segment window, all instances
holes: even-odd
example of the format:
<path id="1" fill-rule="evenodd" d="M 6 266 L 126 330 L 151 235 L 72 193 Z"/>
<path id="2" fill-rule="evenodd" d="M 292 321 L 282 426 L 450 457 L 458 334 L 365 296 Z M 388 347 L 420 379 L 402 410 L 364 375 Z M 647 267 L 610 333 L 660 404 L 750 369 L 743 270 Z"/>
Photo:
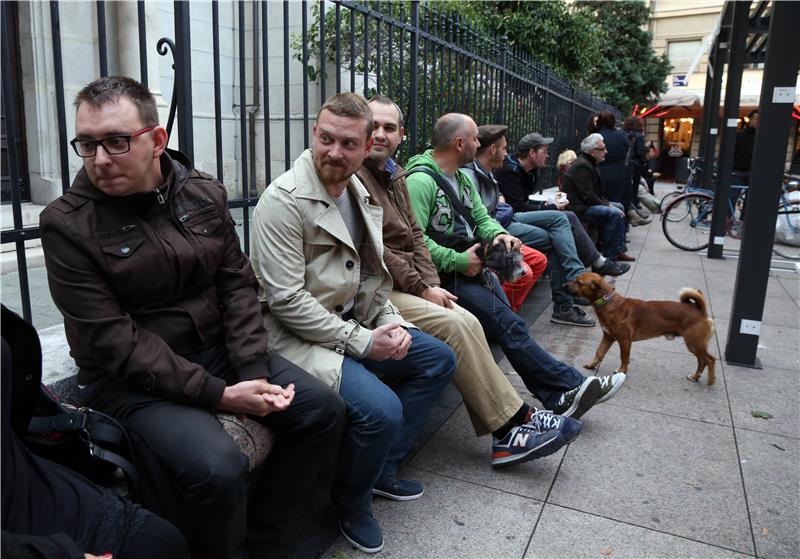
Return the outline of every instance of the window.
<path id="1" fill-rule="evenodd" d="M 699 39 L 695 40 L 668 42 L 668 57 L 673 67 L 672 70 L 673 73 L 683 73 L 687 72 L 694 58 L 701 47 L 702 41 Z"/>

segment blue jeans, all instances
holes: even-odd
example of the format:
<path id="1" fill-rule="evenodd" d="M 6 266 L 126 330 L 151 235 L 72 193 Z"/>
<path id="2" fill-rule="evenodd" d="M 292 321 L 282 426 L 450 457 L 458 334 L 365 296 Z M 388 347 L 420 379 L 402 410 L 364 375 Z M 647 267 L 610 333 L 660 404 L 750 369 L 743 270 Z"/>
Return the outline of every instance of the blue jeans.
<path id="1" fill-rule="evenodd" d="M 551 290 L 554 307 L 556 311 L 569 309 L 573 304 L 573 297 L 563 288 L 563 284 L 574 279 L 584 271 L 584 266 L 579 259 L 576 248 L 575 239 L 568 219 L 563 212 L 555 210 L 541 210 L 529 212 L 514 213 L 514 220 L 508 229 L 509 233 L 518 237 L 525 244 L 542 252 L 548 253 L 548 264 L 550 271 Z M 515 230 L 523 232 L 524 237 L 517 234 Z M 520 224 L 515 227 L 515 223 Z"/>
<path id="2" fill-rule="evenodd" d="M 625 251 L 625 213 L 617 203 L 613 206 L 597 205 L 593 205 L 587 208 L 583 214 L 584 219 L 591 225 L 596 225 L 600 230 L 601 237 L 603 244 L 603 255 L 612 259 L 617 257 L 620 253 Z"/>
<path id="3" fill-rule="evenodd" d="M 551 409 L 555 406 L 563 392 L 579 386 L 586 378 L 574 368 L 557 360 L 534 342 L 528 332 L 528 327 L 524 320 L 511 310 L 509 303 L 496 277 L 492 276 L 493 289 L 485 288 L 478 280 L 454 273 L 441 276 L 443 281 L 442 287 L 459 297 L 458 304 L 476 316 L 482 325 L 487 339 L 500 345 L 504 354 L 521 378 L 528 389 L 546 408 Z"/>
<path id="4" fill-rule="evenodd" d="M 382 475 L 395 476 L 401 461 L 413 445 L 421 427 L 433 404 L 452 376 L 457 361 L 452 349 L 442 342 L 415 329 L 409 329 L 413 340 L 405 359 L 377 361 L 368 359 L 358 361 L 348 356 L 344 357 L 339 393 L 345 403 L 347 424 L 340 449 L 336 478 L 332 494 L 340 517 L 371 510 L 371 489 Z"/>

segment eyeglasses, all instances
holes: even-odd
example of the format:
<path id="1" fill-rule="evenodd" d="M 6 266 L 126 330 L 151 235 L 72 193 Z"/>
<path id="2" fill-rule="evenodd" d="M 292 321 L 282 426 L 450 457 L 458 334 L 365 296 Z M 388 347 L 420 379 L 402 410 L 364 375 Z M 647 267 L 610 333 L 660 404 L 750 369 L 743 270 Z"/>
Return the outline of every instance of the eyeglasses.
<path id="1" fill-rule="evenodd" d="M 99 140 L 84 139 L 74 138 L 70 143 L 77 155 L 82 158 L 94 157 L 96 154 L 97 146 L 101 145 L 108 155 L 117 155 L 126 153 L 130 151 L 130 143 L 131 139 L 157 128 L 155 125 L 127 135 L 120 135 L 112 136 Z"/>

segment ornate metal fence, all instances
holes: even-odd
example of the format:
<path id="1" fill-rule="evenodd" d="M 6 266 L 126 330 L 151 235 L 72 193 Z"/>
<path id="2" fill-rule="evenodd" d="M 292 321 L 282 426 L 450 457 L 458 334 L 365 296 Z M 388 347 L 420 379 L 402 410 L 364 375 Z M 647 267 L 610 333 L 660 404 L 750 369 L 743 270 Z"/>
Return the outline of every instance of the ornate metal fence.
<path id="1" fill-rule="evenodd" d="M 556 139 L 551 153 L 578 146 L 591 112 L 613 108 L 564 80 L 547 67 L 508 45 L 504 37 L 491 36 L 465 20 L 460 14 L 442 12 L 434 3 L 333 0 L 301 3 L 284 2 L 173 2 L 174 37 L 147 36 L 145 1 L 138 1 L 135 21 L 139 63 L 138 79 L 148 84 L 148 49 L 157 48 L 160 54 L 173 57 L 174 81 L 167 127 L 172 134 L 175 125 L 179 148 L 194 160 L 196 148 L 215 148 L 205 170 L 228 182 L 231 208 L 240 209 L 245 251 L 249 249 L 249 208 L 255 204 L 262 189 L 281 167 L 287 170 L 299 153 L 299 146 L 308 147 L 314 113 L 328 95 L 345 90 L 384 94 L 394 99 L 405 113 L 407 139 L 397 157 L 401 161 L 426 148 L 434 121 L 441 114 L 454 111 L 470 114 L 479 123 L 507 123 L 511 147 L 526 133 L 534 130 Z M 15 243 L 23 314 L 30 320 L 25 243 L 39 237 L 38 225 L 23 226 L 20 194 L 30 184 L 26 167 L 18 162 L 26 149 L 22 131 L 13 126 L 15 111 L 25 110 L 19 89 L 9 86 L 21 76 L 11 75 L 6 58 L 17 38 L 15 2 L 2 2 L 3 110 L 6 142 L 4 152 L 14 225 L 3 224 L 2 243 Z M 58 140 L 61 189 L 65 192 L 77 167 L 70 167 L 66 110 L 71 100 L 65 98 L 61 11 L 74 3 L 49 2 L 53 66 L 52 76 Z M 196 134 L 197 111 L 193 107 L 193 68 L 209 71 L 213 85 L 213 134 Z M 235 39 L 227 46 L 234 61 L 234 83 L 225 84 L 234 94 L 225 98 L 221 66 L 220 7 L 230 12 Z M 101 76 L 108 74 L 111 36 L 107 31 L 106 2 L 94 3 L 97 68 Z M 192 43 L 195 16 L 210 10 L 211 46 Z M 235 133 L 225 133 L 225 111 L 235 114 Z M 234 153 L 235 177 L 226 176 L 223 162 Z M 545 184 L 553 183 L 555 168 L 544 171 Z M 293 85 L 298 68 L 302 67 L 302 86 Z M 277 104 L 269 98 L 280 95 L 283 99 L 282 112 Z"/>

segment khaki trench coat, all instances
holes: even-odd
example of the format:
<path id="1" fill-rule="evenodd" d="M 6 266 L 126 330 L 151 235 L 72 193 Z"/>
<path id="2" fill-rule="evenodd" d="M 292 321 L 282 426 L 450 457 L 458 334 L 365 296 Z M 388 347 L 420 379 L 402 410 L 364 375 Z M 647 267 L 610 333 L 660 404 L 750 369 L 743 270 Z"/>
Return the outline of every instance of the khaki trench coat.
<path id="1" fill-rule="evenodd" d="M 318 177 L 309 149 L 295 161 L 294 167 L 271 183 L 260 198 L 253 215 L 253 242 L 251 258 L 259 283 L 259 298 L 264 306 L 264 321 L 268 332 L 270 348 L 338 391 L 344 355 L 361 359 L 371 346 L 371 329 L 390 322 L 399 322 L 409 327 L 388 299 L 393 281 L 383 261 L 382 208 L 370 204 L 369 193 L 356 177 L 352 177 L 347 187 L 354 196 L 357 209 L 363 219 L 365 232 L 360 255 L 332 198 Z M 341 311 L 351 299 L 355 299 L 351 320 L 342 320 Z"/>

